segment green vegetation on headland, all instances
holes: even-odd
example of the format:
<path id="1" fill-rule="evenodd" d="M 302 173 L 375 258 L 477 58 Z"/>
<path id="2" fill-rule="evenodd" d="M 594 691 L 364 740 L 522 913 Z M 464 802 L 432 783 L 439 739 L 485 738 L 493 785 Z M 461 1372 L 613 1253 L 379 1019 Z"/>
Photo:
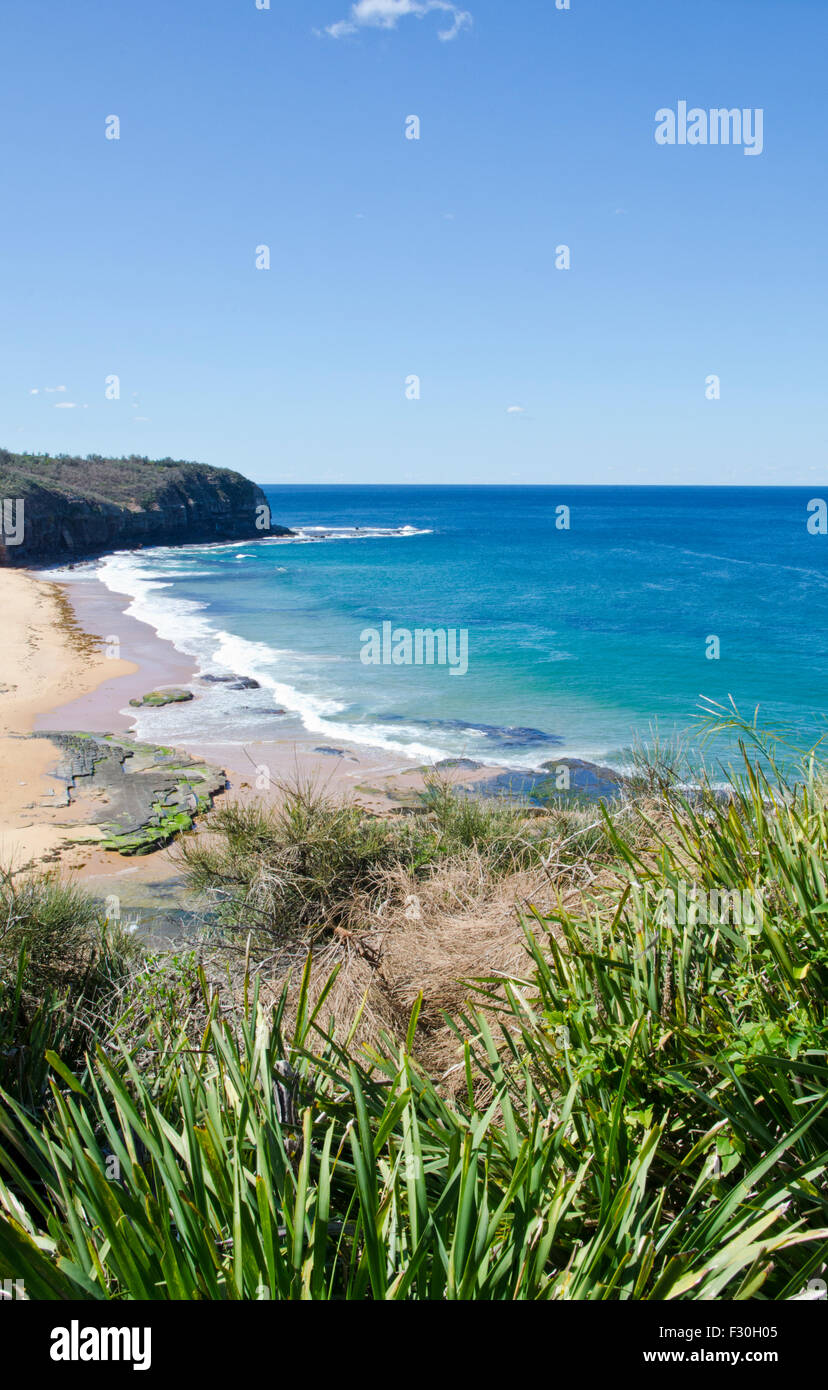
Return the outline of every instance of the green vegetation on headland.
<path id="1" fill-rule="evenodd" d="M 155 461 L 139 456 L 117 459 L 89 456 L 15 454 L 0 448 L 0 498 L 6 502 L 0 539 L 0 565 L 22 565 L 75 559 L 133 546 L 256 539 L 266 535 L 291 535 L 288 529 L 271 523 L 266 497 L 258 486 L 234 470 L 169 459 Z"/>
<path id="2" fill-rule="evenodd" d="M 28 1297 L 47 1299 L 653 1300 L 795 1299 L 828 1262 L 828 949 L 828 780 L 822 763 L 807 757 L 795 783 L 774 774 L 774 743 L 740 724 L 743 764 L 727 795 L 705 786 L 688 796 L 664 760 L 637 775 L 634 796 L 593 812 L 559 807 L 532 819 L 435 794 L 428 814 L 386 822 L 331 804 L 308 788 L 293 789 L 278 810 L 221 808 L 212 837 L 183 840 L 185 866 L 219 918 L 207 943 L 182 956 L 148 956 L 96 924 L 85 901 L 57 881 L 3 882 L 0 900 L 0 1276 L 24 1278 Z"/>

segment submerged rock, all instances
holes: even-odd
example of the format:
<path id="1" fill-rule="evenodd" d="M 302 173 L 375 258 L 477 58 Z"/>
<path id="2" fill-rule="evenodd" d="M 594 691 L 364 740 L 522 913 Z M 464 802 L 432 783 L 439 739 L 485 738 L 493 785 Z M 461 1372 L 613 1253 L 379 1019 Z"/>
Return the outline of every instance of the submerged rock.
<path id="1" fill-rule="evenodd" d="M 217 684 L 225 684 L 229 689 L 242 690 L 261 689 L 260 683 L 253 678 L 235 675 L 221 675 L 210 673 L 201 675 L 200 679 L 205 682 Z"/>
<path id="2" fill-rule="evenodd" d="M 458 757 L 456 758 L 446 758 L 436 763 L 437 770 L 458 770 L 479 771 L 484 765 L 469 758 Z"/>
<path id="3" fill-rule="evenodd" d="M 545 762 L 539 771 L 533 772 L 520 769 L 509 769 L 457 788 L 458 794 L 475 799 L 501 800 L 528 807 L 546 807 L 571 801 L 612 801 L 620 796 L 626 785 L 625 777 L 616 771 L 579 759 L 562 758 Z M 566 777 L 559 777 L 562 770 L 566 771 Z"/>
<path id="4" fill-rule="evenodd" d="M 492 751 L 525 749 L 539 745 L 559 746 L 565 741 L 561 736 L 530 727 L 490 725 L 476 721 L 472 722 L 459 719 L 421 719 L 411 715 L 395 713 L 382 713 L 375 717 L 378 724 L 401 723 L 421 727 L 430 731 L 467 734 L 475 738 L 485 738 Z"/>

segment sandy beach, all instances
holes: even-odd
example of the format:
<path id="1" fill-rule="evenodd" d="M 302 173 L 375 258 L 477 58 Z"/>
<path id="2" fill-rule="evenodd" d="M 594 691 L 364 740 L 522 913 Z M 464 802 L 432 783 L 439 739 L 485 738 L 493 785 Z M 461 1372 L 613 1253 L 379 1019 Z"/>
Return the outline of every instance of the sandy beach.
<path id="1" fill-rule="evenodd" d="M 49 738 L 30 735 L 72 731 L 127 736 L 133 722 L 127 711 L 130 700 L 158 687 L 187 686 L 195 677 L 194 663 L 146 625 L 124 612 L 128 601 L 94 580 L 57 582 L 27 570 L 0 569 L 0 600 L 5 616 L 4 664 L 0 692 L 0 864 L 15 871 L 56 865 L 78 876 L 102 896 L 116 889 L 127 904 L 140 909 L 145 900 L 167 896 L 184 908 L 178 878 L 165 850 L 131 859 L 95 848 L 99 833 L 91 820 L 92 800 L 101 793 L 78 783 L 67 806 L 65 782 L 55 776 L 62 750 Z M 185 751 L 227 771 L 227 794 L 244 798 L 277 796 L 279 784 L 299 777 L 316 779 L 336 795 L 354 798 L 369 809 L 382 810 L 397 798 L 383 787 L 385 779 L 403 778 L 399 793 L 404 799 L 414 767 L 391 759 L 365 757 L 364 750 L 343 750 L 343 754 L 313 751 L 309 741 L 288 737 L 257 745 L 239 744 L 230 728 L 225 742 L 186 743 Z"/>
<path id="2" fill-rule="evenodd" d="M 56 763 L 57 751 L 48 740 L 33 741 L 24 737 L 40 726 L 38 721 L 73 700 L 83 700 L 106 686 L 112 692 L 119 681 L 137 672 L 135 662 L 109 655 L 98 637 L 81 626 L 61 587 L 25 571 L 2 569 L 0 573 L 0 603 L 4 617 L 4 653 L 0 694 L 0 863 L 17 867 L 53 857 L 67 838 L 61 822 L 79 822 L 83 808 L 50 809 L 47 803 L 57 786 L 48 771 Z"/>

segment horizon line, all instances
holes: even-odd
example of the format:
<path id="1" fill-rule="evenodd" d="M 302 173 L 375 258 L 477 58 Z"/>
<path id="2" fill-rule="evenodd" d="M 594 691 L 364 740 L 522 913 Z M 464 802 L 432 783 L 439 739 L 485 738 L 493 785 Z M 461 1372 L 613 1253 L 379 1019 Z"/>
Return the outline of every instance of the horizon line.
<path id="1" fill-rule="evenodd" d="M 267 482 L 250 479 L 259 487 L 304 488 L 308 487 L 347 488 L 367 487 L 402 488 L 505 488 L 541 488 L 566 487 L 586 489 L 615 488 L 624 487 L 645 490 L 665 489 L 684 490 L 754 490 L 759 489 L 776 490 L 807 489 L 812 486 L 828 487 L 828 479 L 825 484 L 795 483 L 649 483 L 574 483 L 563 481 L 543 483 L 534 482 L 516 483 L 420 482 L 389 483 L 385 482 L 308 482 L 282 481 Z M 226 465 L 213 465 L 220 468 Z"/>

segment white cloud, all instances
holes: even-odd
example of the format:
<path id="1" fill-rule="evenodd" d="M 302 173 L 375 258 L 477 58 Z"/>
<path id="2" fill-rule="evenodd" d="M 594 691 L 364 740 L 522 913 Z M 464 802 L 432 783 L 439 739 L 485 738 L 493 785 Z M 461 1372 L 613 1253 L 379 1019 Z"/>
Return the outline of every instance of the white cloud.
<path id="1" fill-rule="evenodd" d="M 411 16 L 421 19 L 433 12 L 441 14 L 445 17 L 445 26 L 438 30 L 438 37 L 443 41 L 450 41 L 473 22 L 471 14 L 449 0 L 356 0 L 351 6 L 349 17 L 328 26 L 325 31 L 331 38 L 339 38 L 355 33 L 362 27 L 395 29 L 401 19 Z"/>
<path id="2" fill-rule="evenodd" d="M 507 408 L 507 413 L 512 414 L 520 414 L 524 413 L 524 407 L 517 405 L 512 405 Z"/>
<path id="3" fill-rule="evenodd" d="M 60 403 L 55 403 L 53 408 L 66 409 L 70 409 L 77 408 L 76 403 L 72 402 L 58 402 Z"/>

